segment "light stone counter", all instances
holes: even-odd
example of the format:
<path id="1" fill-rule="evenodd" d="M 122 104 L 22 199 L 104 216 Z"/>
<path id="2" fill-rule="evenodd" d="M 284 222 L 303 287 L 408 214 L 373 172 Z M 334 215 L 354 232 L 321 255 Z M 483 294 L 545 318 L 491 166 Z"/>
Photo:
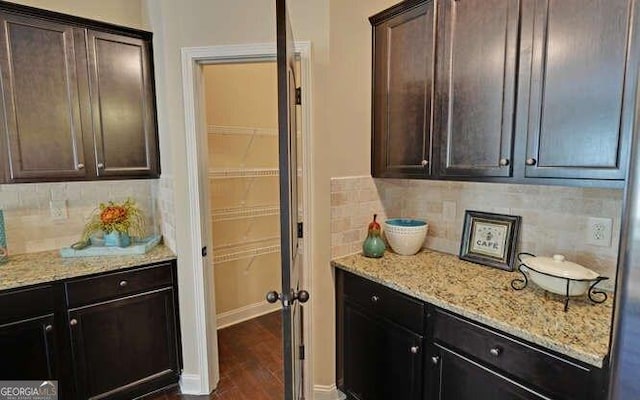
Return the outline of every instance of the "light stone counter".
<path id="1" fill-rule="evenodd" d="M 585 298 L 570 299 L 568 312 L 564 312 L 563 298 L 539 289 L 531 282 L 522 292 L 511 289 L 510 282 L 521 274 L 514 272 L 508 272 L 460 260 L 457 256 L 427 250 L 414 256 L 400 256 L 387 251 L 381 259 L 366 258 L 360 254 L 340 258 L 332 261 L 334 267 L 348 271 L 455 313 L 597 367 L 602 367 L 608 353 L 613 304 L 612 294 L 604 304 L 593 304 Z"/>
<path id="2" fill-rule="evenodd" d="M 10 256 L 8 262 L 0 265 L 0 290 L 3 290 L 78 277 L 122 269 L 147 264 L 177 259 L 168 247 L 161 244 L 142 255 L 62 258 L 57 251 L 50 251 Z"/>

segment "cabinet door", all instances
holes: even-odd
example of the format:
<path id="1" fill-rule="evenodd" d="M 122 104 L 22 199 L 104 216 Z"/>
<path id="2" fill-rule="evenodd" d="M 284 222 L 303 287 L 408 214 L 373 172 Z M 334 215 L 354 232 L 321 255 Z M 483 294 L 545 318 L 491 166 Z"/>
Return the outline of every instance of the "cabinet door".
<path id="1" fill-rule="evenodd" d="M 523 386 L 459 354 L 436 345 L 438 352 L 434 359 L 436 363 L 433 373 L 437 376 L 434 388 L 433 398 L 440 400 L 540 400 L 546 398 Z"/>
<path id="2" fill-rule="evenodd" d="M 390 322 L 374 317 L 348 301 L 344 303 L 344 389 L 347 395 L 351 398 L 362 400 L 385 400 L 392 399 L 415 400 L 422 399 L 422 351 L 423 337 Z"/>
<path id="3" fill-rule="evenodd" d="M 88 60 L 90 79 L 90 92 L 93 120 L 93 127 L 96 143 L 96 167 L 99 176 L 125 176 L 158 177 L 159 167 L 155 106 L 155 97 L 153 89 L 152 62 L 149 42 L 145 40 L 88 30 Z"/>
<path id="4" fill-rule="evenodd" d="M 49 380 L 58 379 L 55 362 L 54 350 L 56 342 L 54 324 L 54 316 L 48 315 L 0 325 L 0 349 L 1 359 L 6 361 L 0 361 L 0 380 Z"/>
<path id="5" fill-rule="evenodd" d="M 519 0 L 444 0 L 439 3 L 438 37 L 437 102 L 437 113 L 435 117 L 435 130 L 440 135 L 440 174 L 447 176 L 489 176 L 498 177 L 511 176 L 512 151 L 514 131 L 515 87 L 519 14 Z"/>
<path id="6" fill-rule="evenodd" d="M 176 381 L 179 373 L 177 353 L 176 326 L 172 289 L 168 288 L 69 311 L 69 316 L 77 390 L 81 398 L 107 397 L 112 398 L 135 398 L 134 392 L 144 384 L 167 380 L 168 384 Z"/>
<path id="7" fill-rule="evenodd" d="M 8 179 L 12 181 L 28 181 L 67 178 L 81 178 L 86 176 L 78 91 L 79 87 L 76 66 L 76 52 L 84 51 L 81 45 L 77 50 L 74 44 L 74 28 L 49 21 L 8 14 L 0 14 L 0 42 L 4 50 L 0 52 L 0 65 L 2 85 L 2 102 L 5 132 L 6 153 L 8 158 Z"/>
<path id="8" fill-rule="evenodd" d="M 401 13 L 374 26 L 373 69 L 373 129 L 372 152 L 372 176 L 377 177 L 422 177 L 430 174 L 431 168 L 433 79 L 434 73 L 434 32 L 435 22 L 434 1 L 429 1 Z"/>
<path id="9" fill-rule="evenodd" d="M 624 179 L 626 167 L 633 114 L 635 85 L 638 68 L 636 50 L 631 48 L 630 28 L 632 7 L 632 0 L 538 0 L 527 2 L 527 14 L 533 22 L 523 25 L 523 47 L 532 46 L 531 63 L 522 62 L 521 74 L 525 75 L 531 72 L 529 94 L 528 118 L 526 154 L 521 162 L 526 163 L 525 177 Z"/>

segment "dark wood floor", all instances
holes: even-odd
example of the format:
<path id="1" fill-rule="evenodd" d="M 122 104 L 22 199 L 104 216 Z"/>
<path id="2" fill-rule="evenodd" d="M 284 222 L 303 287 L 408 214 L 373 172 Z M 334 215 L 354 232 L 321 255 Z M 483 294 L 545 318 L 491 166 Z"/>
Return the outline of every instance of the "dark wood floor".
<path id="1" fill-rule="evenodd" d="M 171 392 L 155 397 L 149 400 L 185 400 L 189 399 L 244 400 L 281 400 L 283 396 L 283 371 L 281 329 L 281 312 L 277 311 L 218 331 L 218 336 L 220 371 L 220 381 L 216 390 L 209 396 L 194 396 L 182 395 L 177 392 Z"/>

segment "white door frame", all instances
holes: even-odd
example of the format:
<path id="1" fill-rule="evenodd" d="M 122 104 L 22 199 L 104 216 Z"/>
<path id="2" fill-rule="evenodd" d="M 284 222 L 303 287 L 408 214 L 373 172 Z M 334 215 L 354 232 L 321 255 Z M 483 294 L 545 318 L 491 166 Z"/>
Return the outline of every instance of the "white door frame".
<path id="1" fill-rule="evenodd" d="M 276 61 L 276 43 L 260 43 L 258 44 L 228 45 L 182 48 L 182 68 L 186 145 L 187 158 L 188 194 L 190 211 L 187 223 L 190 228 L 193 241 L 191 248 L 192 253 L 195 294 L 196 331 L 200 382 L 186 382 L 181 378 L 181 386 L 183 393 L 194 394 L 207 394 L 214 390 L 217 385 L 219 378 L 215 313 L 206 310 L 215 310 L 213 282 L 202 268 L 201 257 L 201 248 L 206 244 L 210 249 L 211 240 L 210 229 L 205 230 L 207 237 L 203 237 L 200 227 L 203 209 L 209 207 L 200 203 L 201 190 L 208 187 L 202 180 L 208 175 L 202 171 L 201 149 L 207 148 L 206 133 L 202 104 L 204 100 L 202 93 L 202 65 L 216 63 L 263 61 Z M 303 220 L 305 228 L 311 225 L 312 193 L 311 177 L 312 173 L 312 156 L 311 73 L 311 43 L 307 41 L 295 42 L 295 51 L 300 57 L 302 97 L 302 131 L 303 203 Z M 304 339 L 306 346 L 304 366 L 305 376 L 305 397 L 311 399 L 313 385 L 312 354 L 311 303 L 305 307 L 304 322 Z M 302 283 L 304 288 L 311 291 L 311 270 L 312 250 L 311 229 L 306 228 L 303 241 L 305 271 Z M 311 292 L 311 302 L 314 296 Z"/>

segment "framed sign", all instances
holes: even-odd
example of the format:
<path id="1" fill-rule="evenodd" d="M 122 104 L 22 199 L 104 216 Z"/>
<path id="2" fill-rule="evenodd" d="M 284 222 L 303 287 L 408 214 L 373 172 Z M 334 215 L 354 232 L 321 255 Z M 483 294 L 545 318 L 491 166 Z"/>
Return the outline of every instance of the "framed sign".
<path id="1" fill-rule="evenodd" d="M 466 210 L 465 216 L 459 258 L 476 263 L 511 271 L 514 263 L 517 240 L 522 217 Z"/>

